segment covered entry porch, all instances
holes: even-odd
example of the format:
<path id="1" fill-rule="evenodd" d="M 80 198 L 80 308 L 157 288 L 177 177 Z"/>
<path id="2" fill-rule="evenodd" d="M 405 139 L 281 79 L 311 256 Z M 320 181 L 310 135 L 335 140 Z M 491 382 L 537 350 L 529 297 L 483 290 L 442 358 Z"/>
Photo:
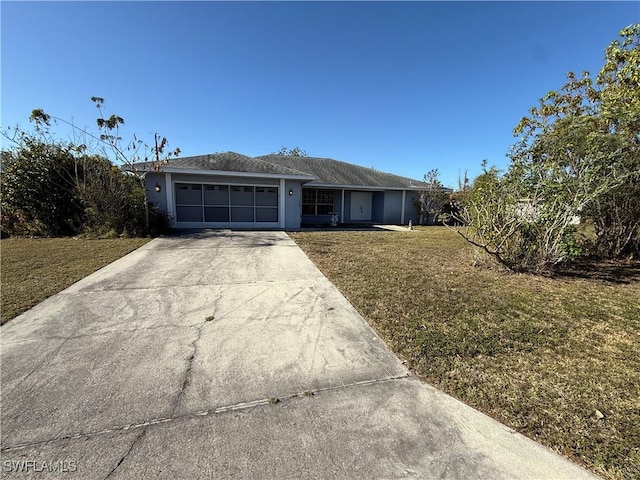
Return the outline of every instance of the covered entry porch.
<path id="1" fill-rule="evenodd" d="M 386 224 L 404 224 L 415 217 L 415 209 L 412 204 L 413 192 L 399 189 L 395 190 L 388 189 L 382 190 L 374 188 L 334 188 L 308 187 L 302 186 L 302 210 L 301 225 L 331 225 L 332 216 L 336 215 L 339 224 L 357 223 Z"/>

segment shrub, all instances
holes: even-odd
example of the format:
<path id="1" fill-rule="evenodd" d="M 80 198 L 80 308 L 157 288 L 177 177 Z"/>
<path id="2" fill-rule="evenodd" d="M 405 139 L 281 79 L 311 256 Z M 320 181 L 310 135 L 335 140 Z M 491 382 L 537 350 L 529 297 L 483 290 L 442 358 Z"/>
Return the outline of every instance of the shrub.
<path id="1" fill-rule="evenodd" d="M 145 193 L 139 178 L 116 167 L 107 158 L 79 154 L 77 150 L 63 144 L 51 143 L 23 136 L 23 143 L 17 148 L 2 152 L 1 196 L 2 214 L 2 235 L 68 236 L 81 233 L 92 236 L 106 237 L 123 236 L 139 236 L 167 232 L 169 223 L 165 215 L 150 205 L 149 225 L 147 229 L 145 206 Z"/>
<path id="2" fill-rule="evenodd" d="M 3 230 L 7 233 L 14 233 L 24 235 L 57 236 L 72 235 L 80 229 L 84 221 L 84 208 L 75 188 L 76 181 L 79 175 L 78 162 L 69 147 L 63 144 L 29 141 L 20 149 L 2 151 L 1 156 L 2 171 L 0 183 L 1 189 L 0 201 L 3 218 Z"/>

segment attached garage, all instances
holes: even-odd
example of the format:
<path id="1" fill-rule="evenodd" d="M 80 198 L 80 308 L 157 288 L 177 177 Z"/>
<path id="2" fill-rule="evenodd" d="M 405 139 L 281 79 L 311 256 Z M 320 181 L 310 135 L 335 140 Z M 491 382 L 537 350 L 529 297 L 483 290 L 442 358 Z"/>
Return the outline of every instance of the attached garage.
<path id="1" fill-rule="evenodd" d="M 248 185 L 193 183 L 184 183 L 174 182 L 175 214 L 176 226 L 192 227 L 197 226 L 214 227 L 279 227 L 279 187 L 271 185 Z"/>
<path id="2" fill-rule="evenodd" d="M 311 175 L 291 168 L 279 166 L 251 157 L 232 152 L 173 159 L 160 164 L 142 163 L 135 165 L 137 173 L 146 170 L 145 181 L 149 201 L 166 213 L 172 227 L 179 228 L 230 228 L 283 229 L 298 228 L 300 224 L 300 205 L 301 185 L 314 179 Z"/>

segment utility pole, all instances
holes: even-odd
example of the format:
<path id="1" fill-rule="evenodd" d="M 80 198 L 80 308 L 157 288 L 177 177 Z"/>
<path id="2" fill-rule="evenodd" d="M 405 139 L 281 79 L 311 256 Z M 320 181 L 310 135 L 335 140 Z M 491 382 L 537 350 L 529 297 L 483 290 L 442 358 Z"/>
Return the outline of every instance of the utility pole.
<path id="1" fill-rule="evenodd" d="M 160 159 L 159 161 L 158 141 L 158 135 L 156 132 L 154 135 L 155 144 L 155 148 L 154 153 L 155 151 L 155 157 L 156 163 L 159 163 Z"/>

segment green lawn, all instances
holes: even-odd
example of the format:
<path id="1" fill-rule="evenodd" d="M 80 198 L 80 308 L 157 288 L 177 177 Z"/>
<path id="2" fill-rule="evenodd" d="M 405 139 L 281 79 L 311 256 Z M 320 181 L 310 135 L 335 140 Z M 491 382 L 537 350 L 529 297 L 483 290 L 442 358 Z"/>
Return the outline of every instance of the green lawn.
<path id="1" fill-rule="evenodd" d="M 55 238 L 31 239 L 11 238 L 0 241 L 1 269 L 1 324 L 6 322 L 48 297 L 60 291 L 93 272 L 148 242 L 149 239 L 138 238 L 118 239 L 89 239 Z"/>
<path id="2" fill-rule="evenodd" d="M 583 465 L 605 478 L 640 479 L 640 264 L 602 265 L 587 272 L 579 271 L 553 278 L 508 273 L 491 266 L 454 232 L 440 226 L 405 232 L 302 232 L 290 234 L 327 276 L 337 286 L 412 370 L 430 383 L 509 426 Z"/>

